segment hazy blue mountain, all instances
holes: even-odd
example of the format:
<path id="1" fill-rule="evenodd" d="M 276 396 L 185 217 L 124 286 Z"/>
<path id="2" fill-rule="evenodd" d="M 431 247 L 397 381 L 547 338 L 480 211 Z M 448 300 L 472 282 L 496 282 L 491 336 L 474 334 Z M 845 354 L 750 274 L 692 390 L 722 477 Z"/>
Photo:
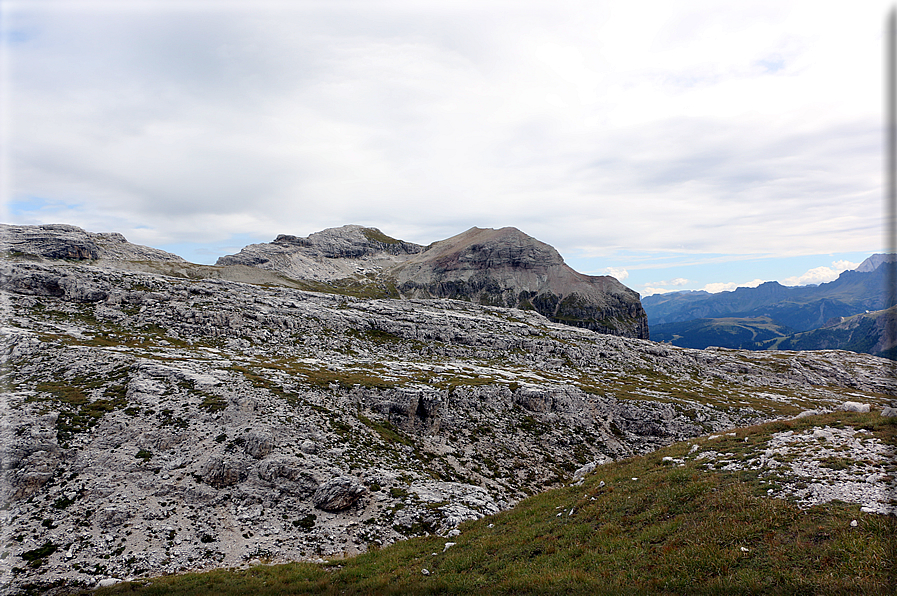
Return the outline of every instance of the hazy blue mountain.
<path id="1" fill-rule="evenodd" d="M 845 271 L 835 281 L 814 286 L 786 287 L 776 282 L 767 282 L 755 288 L 738 288 L 734 291 L 712 294 L 704 292 L 680 292 L 644 297 L 641 302 L 647 314 L 652 340 L 659 325 L 703 319 L 727 317 L 744 318 L 769 317 L 779 324 L 799 332 L 819 328 L 830 321 L 888 307 L 886 292 L 886 268 L 880 266 L 868 272 Z"/>
<path id="2" fill-rule="evenodd" d="M 793 330 L 783 326 L 768 317 L 739 318 L 735 317 L 707 318 L 651 326 L 650 331 L 652 340 L 666 342 L 682 347 L 701 349 L 711 346 L 745 349 L 756 349 L 757 342 L 772 341 L 790 336 Z"/>
<path id="3" fill-rule="evenodd" d="M 894 332 L 897 327 L 897 306 L 888 309 L 855 315 L 826 325 L 820 328 L 783 337 L 762 341 L 754 347 L 744 346 L 749 349 L 805 350 L 841 349 L 870 354 L 897 360 L 897 337 Z"/>

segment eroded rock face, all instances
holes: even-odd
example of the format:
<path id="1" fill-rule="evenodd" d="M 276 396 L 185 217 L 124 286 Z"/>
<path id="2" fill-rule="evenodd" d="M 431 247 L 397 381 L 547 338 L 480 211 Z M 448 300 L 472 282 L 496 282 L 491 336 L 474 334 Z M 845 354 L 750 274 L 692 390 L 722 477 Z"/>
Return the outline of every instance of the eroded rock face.
<path id="1" fill-rule="evenodd" d="M 264 430 L 250 433 L 246 439 L 245 444 L 245 452 L 256 459 L 262 459 L 271 453 L 274 448 L 274 438 L 271 433 Z"/>
<path id="2" fill-rule="evenodd" d="M 235 485 L 242 481 L 247 476 L 247 471 L 241 462 L 229 459 L 218 457 L 212 457 L 204 464 L 200 470 L 200 475 L 203 481 L 211 486 L 219 489 Z"/>
<path id="3" fill-rule="evenodd" d="M 321 510 L 333 512 L 344 510 L 352 506 L 364 493 L 366 489 L 354 477 L 344 476 L 332 479 L 317 488 L 312 498 L 313 505 Z"/>
<path id="4" fill-rule="evenodd" d="M 179 256 L 154 248 L 131 244 L 120 233 L 90 233 L 76 226 L 65 224 L 49 224 L 34 226 L 23 226 L 0 224 L 0 249 L 9 253 L 27 255 L 49 259 L 88 260 L 106 259 L 123 261 L 127 260 L 184 261 Z"/>
<path id="5" fill-rule="evenodd" d="M 331 228 L 310 235 L 306 238 L 281 234 L 272 243 L 247 245 L 239 253 L 222 257 L 217 260 L 217 266 L 228 266 L 241 265 L 281 272 L 296 279 L 328 282 L 356 277 L 370 281 L 366 276 L 376 275 L 402 261 L 409 256 L 424 250 L 422 246 L 390 238 L 377 229 L 354 225 L 347 225 L 339 228 Z"/>
<path id="6" fill-rule="evenodd" d="M 612 277 L 583 275 L 569 268 L 555 249 L 513 228 L 489 229 L 472 228 L 466 232 L 432 245 L 392 271 L 398 291 L 406 296 L 463 299 L 482 304 L 532 309 L 555 321 L 604 333 L 648 339 L 647 319 L 637 294 Z"/>
<path id="7" fill-rule="evenodd" d="M 0 286 L 4 287 L 21 294 L 69 299 L 78 302 L 96 302 L 106 299 L 108 295 L 109 285 L 101 282 L 97 283 L 84 281 L 76 276 L 52 273 L 40 268 L 26 264 L 15 267 L 0 262 Z"/>
<path id="8" fill-rule="evenodd" d="M 0 237 L 5 250 L 44 257 L 52 259 L 71 259 L 75 260 L 98 259 L 100 254 L 100 249 L 91 237 L 82 229 L 75 226 L 62 224 L 54 224 L 35 226 L 14 226 L 0 223 Z"/>

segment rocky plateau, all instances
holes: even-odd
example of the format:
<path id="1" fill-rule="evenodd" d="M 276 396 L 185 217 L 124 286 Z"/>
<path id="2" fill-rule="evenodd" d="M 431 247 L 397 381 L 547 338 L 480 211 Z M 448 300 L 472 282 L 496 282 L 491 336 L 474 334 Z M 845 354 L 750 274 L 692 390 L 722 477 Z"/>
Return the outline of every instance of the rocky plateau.
<path id="1" fill-rule="evenodd" d="M 889 360 L 844 351 L 778 352 L 679 348 L 638 338 L 638 325 L 609 334 L 519 306 L 503 288 L 567 267 L 552 248 L 531 244 L 516 229 L 476 230 L 427 248 L 382 238 L 366 227 L 307 239 L 283 237 L 208 266 L 190 264 L 169 253 L 127 243 L 120 235 L 88 233 L 72 226 L 4 226 L 0 281 L 2 315 L 0 425 L 0 585 L 11 594 L 52 587 L 90 586 L 118 579 L 270 561 L 309 560 L 352 554 L 426 532 L 452 536 L 460 522 L 504 510 L 532 493 L 577 481 L 595 466 L 675 442 L 811 410 L 831 411 L 850 401 L 887 409 L 896 392 Z M 580 283 L 616 288 L 615 282 L 558 275 L 528 291 L 578 287 Z M 393 297 L 364 297 L 362 278 L 374 287 L 396 289 Z M 448 298 L 450 281 L 467 284 L 463 300 Z M 768 455 L 792 448 L 802 439 L 784 436 Z M 888 487 L 889 476 L 870 483 Z"/>

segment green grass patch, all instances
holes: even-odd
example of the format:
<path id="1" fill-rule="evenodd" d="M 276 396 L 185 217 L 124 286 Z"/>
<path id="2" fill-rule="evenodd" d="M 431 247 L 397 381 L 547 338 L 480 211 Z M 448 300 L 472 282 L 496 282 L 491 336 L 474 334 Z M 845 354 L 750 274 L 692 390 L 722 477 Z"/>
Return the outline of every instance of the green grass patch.
<path id="1" fill-rule="evenodd" d="M 382 243 L 385 244 L 401 244 L 402 241 L 388 236 L 376 228 L 363 228 L 362 233 L 369 241 Z"/>
<path id="2" fill-rule="evenodd" d="M 105 414 L 125 407 L 127 403 L 125 396 L 127 386 L 122 382 L 115 382 L 122 377 L 121 371 L 101 380 L 90 380 L 80 377 L 67 381 L 50 381 L 39 383 L 34 388 L 39 392 L 50 394 L 49 398 L 43 396 L 31 397 L 27 401 L 43 402 L 55 405 L 59 409 L 56 422 L 57 440 L 62 448 L 68 448 L 69 443 L 76 434 L 85 432 L 96 425 Z M 90 400 L 88 394 L 97 392 L 102 387 L 104 397 Z"/>
<path id="3" fill-rule="evenodd" d="M 358 418 L 363 424 L 376 432 L 381 438 L 390 443 L 396 443 L 414 447 L 413 442 L 405 436 L 400 433 L 392 424 L 387 421 L 376 421 L 370 419 L 359 413 Z"/>
<path id="4" fill-rule="evenodd" d="M 208 412 L 212 413 L 224 410 L 228 405 L 227 400 L 220 396 L 202 392 L 203 399 L 199 406 L 202 409 Z"/>

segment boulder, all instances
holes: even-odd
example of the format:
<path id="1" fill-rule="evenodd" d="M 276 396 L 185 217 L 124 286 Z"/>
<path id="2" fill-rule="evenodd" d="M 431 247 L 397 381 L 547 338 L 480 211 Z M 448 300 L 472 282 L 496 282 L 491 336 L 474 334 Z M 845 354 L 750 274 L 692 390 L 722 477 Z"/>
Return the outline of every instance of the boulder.
<path id="1" fill-rule="evenodd" d="M 256 432 L 248 435 L 245 442 L 244 449 L 246 453 L 256 459 L 262 459 L 271 453 L 274 448 L 274 438 L 269 432 Z"/>
<path id="2" fill-rule="evenodd" d="M 794 420 L 801 419 L 806 417 L 819 415 L 823 413 L 821 410 L 811 409 L 813 410 L 805 410 L 801 412 L 793 418 Z"/>
<path id="3" fill-rule="evenodd" d="M 842 404 L 840 408 L 842 411 L 862 413 L 868 413 L 870 410 L 870 404 L 862 404 L 857 402 L 847 401 Z"/>
<path id="4" fill-rule="evenodd" d="M 223 459 L 219 457 L 212 457 L 202 466 L 199 474 L 205 483 L 216 488 L 222 488 L 237 484 L 246 478 L 246 471 L 244 467 L 237 462 Z"/>
<path id="5" fill-rule="evenodd" d="M 315 492 L 312 498 L 314 506 L 325 511 L 338 511 L 346 509 L 352 506 L 361 496 L 365 492 L 365 488 L 355 478 L 347 476 L 342 476 L 330 480 L 319 487 Z"/>

